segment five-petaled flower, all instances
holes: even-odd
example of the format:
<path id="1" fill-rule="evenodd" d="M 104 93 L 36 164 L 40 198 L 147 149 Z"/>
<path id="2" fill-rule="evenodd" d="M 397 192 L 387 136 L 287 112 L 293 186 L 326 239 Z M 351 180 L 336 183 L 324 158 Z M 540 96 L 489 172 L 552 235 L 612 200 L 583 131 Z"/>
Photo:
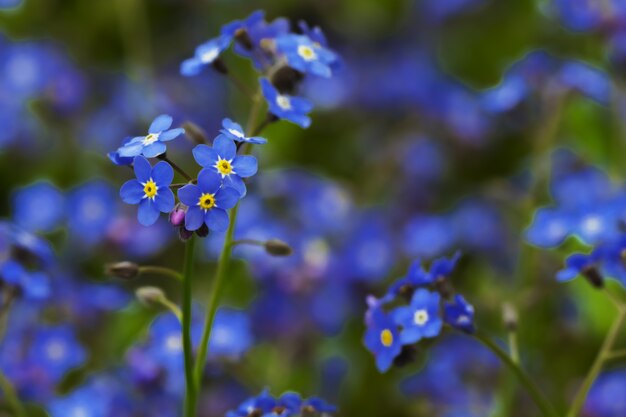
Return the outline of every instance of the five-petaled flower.
<path id="1" fill-rule="evenodd" d="M 365 336 L 365 346 L 375 355 L 377 368 L 382 372 L 387 371 L 392 365 L 395 358 L 400 354 L 402 347 L 397 326 L 393 320 L 382 309 L 374 308 L 368 315 L 368 329 Z"/>
<path id="2" fill-rule="evenodd" d="M 181 202 L 189 207 L 185 217 L 185 228 L 190 231 L 198 230 L 205 223 L 210 230 L 217 232 L 225 231 L 228 226 L 228 215 L 226 211 L 236 205 L 240 196 L 239 192 L 232 187 L 222 186 L 222 177 L 215 170 L 206 168 L 199 172 L 197 184 L 189 184 L 181 188 L 178 192 L 178 196 Z"/>
<path id="3" fill-rule="evenodd" d="M 165 142 L 172 140 L 184 133 L 184 129 L 181 128 L 169 129 L 172 124 L 172 118 L 168 115 L 160 115 L 152 122 L 149 128 L 148 135 L 144 136 L 136 137 L 131 140 L 118 149 L 117 154 L 118 157 L 132 157 L 142 155 L 148 158 L 152 158 L 160 155 L 166 153 L 166 146 Z"/>
<path id="4" fill-rule="evenodd" d="M 235 143 L 229 138 L 224 135 L 220 135 L 214 140 L 213 147 L 205 145 L 198 145 L 193 150 L 193 155 L 196 161 L 203 167 L 214 171 L 221 176 L 224 182 L 224 186 L 231 186 L 239 192 L 241 197 L 245 196 L 246 192 L 246 186 L 242 179 L 256 174 L 258 167 L 257 161 L 255 157 L 247 155 L 238 156 Z"/>
<path id="5" fill-rule="evenodd" d="M 269 106 L 269 112 L 278 118 L 286 120 L 296 124 L 303 128 L 307 128 L 311 125 L 311 120 L 307 115 L 313 108 L 313 104 L 308 100 L 298 97 L 282 94 L 273 86 L 269 80 L 262 78 L 260 81 L 263 94 Z"/>
<path id="6" fill-rule="evenodd" d="M 120 195 L 123 201 L 129 204 L 139 204 L 138 219 L 141 224 L 147 226 L 154 224 L 158 218 L 161 212 L 166 213 L 170 212 L 174 207 L 175 199 L 173 194 L 169 187 L 173 179 L 174 173 L 172 167 L 167 163 L 163 161 L 158 162 L 153 168 L 145 157 L 137 156 L 134 160 L 134 171 L 137 179 L 127 181 L 121 188 Z"/>
<path id="7" fill-rule="evenodd" d="M 241 126 L 230 119 L 229 118 L 225 118 L 222 123 L 223 129 L 220 130 L 220 132 L 229 138 L 235 141 L 241 142 L 245 142 L 255 144 L 264 144 L 268 141 L 264 138 L 260 137 L 247 137 L 244 132 Z"/>
<path id="8" fill-rule="evenodd" d="M 229 47 L 234 36 L 230 34 L 221 34 L 221 35 L 202 44 L 196 48 L 194 56 L 182 62 L 180 69 L 181 74 L 184 76 L 194 76 L 198 74 L 206 67 L 215 63 L 223 51 Z"/>
<path id="9" fill-rule="evenodd" d="M 337 62 L 337 54 L 324 47 L 320 43 L 312 41 L 308 36 L 291 34 L 279 37 L 276 41 L 276 46 L 278 51 L 284 54 L 289 66 L 301 72 L 328 78 L 332 76 L 332 71 L 331 67 Z"/>
<path id="10" fill-rule="evenodd" d="M 402 327 L 400 335 L 400 341 L 404 344 L 412 344 L 417 342 L 423 338 L 429 338 L 437 336 L 440 333 L 443 323 L 440 317 L 440 295 L 424 289 L 418 289 L 413 295 L 410 306 L 405 306 L 399 307 L 392 312 L 392 316 L 396 324 Z"/>
<path id="11" fill-rule="evenodd" d="M 454 298 L 453 302 L 445 303 L 444 308 L 445 321 L 453 327 L 467 333 L 474 333 L 474 307 L 467 302 L 462 295 L 458 294 Z"/>

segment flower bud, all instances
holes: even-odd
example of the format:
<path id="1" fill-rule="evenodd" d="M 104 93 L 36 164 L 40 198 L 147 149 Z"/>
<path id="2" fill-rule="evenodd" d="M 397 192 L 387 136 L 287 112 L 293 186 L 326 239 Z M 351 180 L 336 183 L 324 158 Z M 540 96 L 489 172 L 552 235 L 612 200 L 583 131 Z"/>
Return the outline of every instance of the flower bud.
<path id="1" fill-rule="evenodd" d="M 192 237 L 194 232 L 187 230 L 184 226 L 180 226 L 178 230 L 178 234 L 179 238 L 182 242 L 186 242 L 188 240 Z"/>
<path id="2" fill-rule="evenodd" d="M 143 304 L 147 306 L 152 306 L 160 304 L 162 300 L 166 298 L 163 292 L 160 288 L 152 286 L 146 286 L 138 288 L 135 293 L 138 300 Z"/>
<path id="3" fill-rule="evenodd" d="M 200 228 L 195 231 L 195 232 L 199 237 L 203 238 L 208 236 L 209 234 L 209 229 L 207 225 L 205 224 L 203 224 Z"/>
<path id="4" fill-rule="evenodd" d="M 518 314 L 516 309 L 511 303 L 505 302 L 502 307 L 502 316 L 504 325 L 507 331 L 512 332 L 517 330 L 518 322 Z"/>
<path id="5" fill-rule="evenodd" d="M 604 279 L 597 267 L 589 265 L 582 269 L 581 274 L 596 288 L 600 289 L 604 287 Z"/>
<path id="6" fill-rule="evenodd" d="M 214 69 L 218 72 L 222 74 L 228 74 L 228 70 L 226 65 L 222 59 L 218 58 L 213 61 L 212 65 Z"/>
<path id="7" fill-rule="evenodd" d="M 172 211 L 169 216 L 169 222 L 174 226 L 180 226 L 184 224 L 186 211 L 179 205 L 176 205 Z"/>
<path id="8" fill-rule="evenodd" d="M 204 130 L 199 126 L 194 123 L 187 121 L 181 126 L 185 129 L 185 133 L 187 137 L 191 139 L 194 143 L 199 144 L 204 144 L 209 143 L 207 136 Z"/>
<path id="9" fill-rule="evenodd" d="M 239 28 L 235 33 L 235 40 L 245 49 L 249 51 L 251 51 L 254 47 L 253 43 L 246 29 L 244 28 Z"/>
<path id="10" fill-rule="evenodd" d="M 294 94 L 296 91 L 300 83 L 304 78 L 304 74 L 285 65 L 281 67 L 276 71 L 272 75 L 270 80 L 273 86 L 282 94 Z"/>
<path id="11" fill-rule="evenodd" d="M 105 273 L 110 276 L 123 279 L 132 279 L 138 276 L 139 272 L 139 266 L 132 262 L 126 261 L 121 262 L 113 263 L 105 265 Z"/>
<path id="12" fill-rule="evenodd" d="M 293 252 L 292 247 L 285 242 L 278 239 L 271 239 L 266 241 L 264 245 L 265 249 L 267 253 L 273 256 L 290 256 Z"/>

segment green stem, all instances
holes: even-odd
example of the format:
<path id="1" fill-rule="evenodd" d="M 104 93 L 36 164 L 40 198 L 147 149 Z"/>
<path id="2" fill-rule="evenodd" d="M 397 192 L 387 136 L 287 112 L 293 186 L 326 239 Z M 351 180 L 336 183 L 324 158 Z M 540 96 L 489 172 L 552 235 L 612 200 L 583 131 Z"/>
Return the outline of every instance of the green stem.
<path id="1" fill-rule="evenodd" d="M 179 281 L 183 281 L 183 276 L 179 272 L 169 268 L 157 266 L 148 265 L 146 266 L 139 266 L 139 274 L 144 275 L 142 274 L 147 274 L 160 275 L 170 277 L 175 279 Z"/>
<path id="2" fill-rule="evenodd" d="M 545 417 L 558 417 L 557 413 L 535 384 L 520 366 L 516 364 L 514 360 L 501 348 L 487 336 L 480 332 L 477 332 L 474 337 L 498 356 L 501 361 L 514 373 L 533 399 Z"/>
<path id="3" fill-rule="evenodd" d="M 15 390 L 13 386 L 6 376 L 0 371 L 0 388 L 4 395 L 6 401 L 10 408 L 13 410 L 15 417 L 27 417 L 27 415 L 24 407 L 20 401 Z"/>
<path id="4" fill-rule="evenodd" d="M 229 225 L 220 257 L 218 261 L 216 276 L 211 289 L 210 298 L 207 307 L 206 319 L 201 341 L 195 366 L 195 382 L 198 389 L 201 385 L 202 377 L 207 355 L 209 342 L 213 324 L 219 303 L 219 299 L 222 291 L 228 266 L 231 258 L 233 237 L 239 205 L 236 205 L 231 212 Z"/>
<path id="5" fill-rule="evenodd" d="M 184 417 L 195 417 L 197 396 L 197 391 L 193 375 L 193 350 L 191 334 L 192 308 L 192 272 L 194 261 L 195 236 L 192 236 L 186 243 L 184 259 L 183 280 L 183 295 L 182 324 L 184 359 L 186 386 L 186 394 L 184 412 Z"/>
<path id="6" fill-rule="evenodd" d="M 608 355 L 607 360 L 615 360 L 623 358 L 626 358 L 626 349 L 620 349 L 622 350 L 617 350 L 612 352 Z"/>
<path id="7" fill-rule="evenodd" d="M 580 413 L 583 407 L 589 391 L 602 369 L 605 362 L 611 358 L 611 351 L 617 337 L 626 317 L 626 306 L 621 305 L 617 305 L 618 311 L 618 315 L 609 330 L 597 355 L 590 369 L 582 383 L 567 414 L 567 417 L 577 417 Z"/>

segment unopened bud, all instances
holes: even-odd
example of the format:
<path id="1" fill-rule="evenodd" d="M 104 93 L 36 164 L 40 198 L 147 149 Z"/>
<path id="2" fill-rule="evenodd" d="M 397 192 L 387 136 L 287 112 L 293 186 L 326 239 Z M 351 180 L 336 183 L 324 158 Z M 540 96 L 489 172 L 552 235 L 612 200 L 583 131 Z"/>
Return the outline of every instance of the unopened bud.
<path id="1" fill-rule="evenodd" d="M 282 94 L 291 94 L 295 93 L 300 83 L 304 78 L 304 74 L 286 65 L 281 67 L 276 71 L 272 75 L 270 80 L 274 87 Z"/>
<path id="2" fill-rule="evenodd" d="M 410 345 L 403 345 L 400 353 L 394 358 L 393 365 L 399 367 L 403 367 L 408 365 L 414 363 L 417 357 L 418 350 L 416 346 Z"/>
<path id="3" fill-rule="evenodd" d="M 506 329 L 511 332 L 516 331 L 518 324 L 518 314 L 516 309 L 511 303 L 505 302 L 502 307 L 502 312 L 503 322 Z"/>
<path id="4" fill-rule="evenodd" d="M 254 47 L 253 43 L 246 29 L 244 28 L 239 28 L 235 33 L 235 40 L 245 49 L 249 51 L 253 49 Z"/>
<path id="5" fill-rule="evenodd" d="M 146 286 L 138 288 L 135 293 L 138 300 L 143 304 L 147 306 L 152 306 L 157 305 L 162 303 L 160 302 L 166 298 L 163 292 L 160 288 L 152 286 Z"/>
<path id="6" fill-rule="evenodd" d="M 217 58 L 213 61 L 212 65 L 214 69 L 218 72 L 222 74 L 228 74 L 228 69 L 226 65 L 222 59 L 221 58 Z"/>
<path id="7" fill-rule="evenodd" d="M 169 216 L 169 222 L 174 226 L 180 226 L 184 224 L 186 211 L 179 205 L 176 205 L 174 209 L 172 211 Z"/>
<path id="8" fill-rule="evenodd" d="M 105 265 L 105 272 L 107 275 L 123 279 L 132 279 L 138 276 L 139 272 L 139 266 L 132 262 L 126 261 L 121 262 L 113 263 Z"/>
<path id="9" fill-rule="evenodd" d="M 209 234 L 209 229 L 207 225 L 205 224 L 203 224 L 200 228 L 195 231 L 195 232 L 199 237 L 203 238 L 208 236 Z"/>
<path id="10" fill-rule="evenodd" d="M 178 230 L 178 236 L 181 241 L 184 242 L 188 241 L 193 235 L 194 232 L 187 230 L 184 226 L 180 226 Z"/>
<path id="11" fill-rule="evenodd" d="M 593 266 L 594 265 L 589 265 L 582 269 L 581 274 L 596 288 L 600 289 L 604 287 L 604 279 L 597 267 Z"/>
<path id="12" fill-rule="evenodd" d="M 435 288 L 441 295 L 445 299 L 451 299 L 455 292 L 451 282 L 444 276 L 438 276 L 435 281 Z"/>
<path id="13" fill-rule="evenodd" d="M 204 130 L 199 126 L 194 123 L 187 121 L 182 125 L 185 130 L 185 135 L 195 143 L 200 144 L 205 144 L 209 142 L 206 134 Z"/>
<path id="14" fill-rule="evenodd" d="M 265 249 L 267 253 L 273 256 L 290 256 L 293 252 L 292 247 L 285 242 L 278 239 L 271 239 L 266 241 L 264 245 Z"/>

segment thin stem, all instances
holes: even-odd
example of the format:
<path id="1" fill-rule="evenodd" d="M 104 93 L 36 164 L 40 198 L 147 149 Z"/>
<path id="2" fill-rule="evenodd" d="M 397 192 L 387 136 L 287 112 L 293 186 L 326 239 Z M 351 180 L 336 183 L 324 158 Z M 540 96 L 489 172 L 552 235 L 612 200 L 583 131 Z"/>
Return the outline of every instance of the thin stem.
<path id="1" fill-rule="evenodd" d="M 164 155 L 160 158 L 162 159 L 170 164 L 173 168 L 175 170 L 185 178 L 189 182 L 193 181 L 192 177 L 186 173 L 183 169 L 176 164 L 170 159 L 166 156 Z"/>
<path id="2" fill-rule="evenodd" d="M 520 361 L 519 350 L 517 339 L 517 332 L 515 331 L 510 331 L 508 335 L 510 354 L 511 358 L 515 364 L 519 365 Z"/>
<path id="3" fill-rule="evenodd" d="M 147 274 L 160 275 L 170 277 L 180 281 L 184 280 L 182 274 L 172 269 L 164 267 L 149 265 L 144 266 L 139 266 L 139 274 L 142 275 Z"/>
<path id="4" fill-rule="evenodd" d="M 27 417 L 26 411 L 24 407 L 20 401 L 15 390 L 13 386 L 7 377 L 0 371 L 0 390 L 4 393 L 4 397 L 7 403 L 14 413 L 15 417 Z"/>
<path id="5" fill-rule="evenodd" d="M 516 364 L 512 358 L 501 348 L 487 336 L 480 332 L 477 332 L 474 337 L 498 356 L 501 361 L 515 374 L 531 396 L 545 417 L 559 417 L 553 407 L 530 378 L 520 366 Z"/>
<path id="6" fill-rule="evenodd" d="M 610 352 L 607 356 L 607 360 L 615 360 L 619 359 L 626 358 L 626 349 L 620 349 L 622 350 L 617 350 Z"/>
<path id="7" fill-rule="evenodd" d="M 183 322 L 182 312 L 181 309 L 175 303 L 170 300 L 166 298 L 162 299 L 158 301 L 173 314 L 174 314 L 182 325 Z"/>
<path id="8" fill-rule="evenodd" d="M 193 375 L 193 351 L 191 333 L 192 295 L 192 272 L 194 261 L 194 256 L 195 238 L 193 235 L 186 243 L 184 260 L 183 279 L 183 298 L 182 321 L 183 344 L 186 386 L 186 394 L 184 412 L 184 417 L 195 417 L 197 393 Z"/>
<path id="9" fill-rule="evenodd" d="M 226 75 L 229 80 L 241 91 L 244 95 L 253 100 L 254 100 L 254 92 L 252 92 L 244 82 L 229 70 Z"/>
<path id="10" fill-rule="evenodd" d="M 617 337 L 626 317 L 626 307 L 613 298 L 607 290 L 606 292 L 609 296 L 616 304 L 618 310 L 618 314 L 609 330 L 595 359 L 590 369 L 582 383 L 567 414 L 567 417 L 577 417 L 582 409 L 586 400 L 588 393 L 596 379 L 602 370 L 604 363 L 611 358 L 611 351 Z"/>

